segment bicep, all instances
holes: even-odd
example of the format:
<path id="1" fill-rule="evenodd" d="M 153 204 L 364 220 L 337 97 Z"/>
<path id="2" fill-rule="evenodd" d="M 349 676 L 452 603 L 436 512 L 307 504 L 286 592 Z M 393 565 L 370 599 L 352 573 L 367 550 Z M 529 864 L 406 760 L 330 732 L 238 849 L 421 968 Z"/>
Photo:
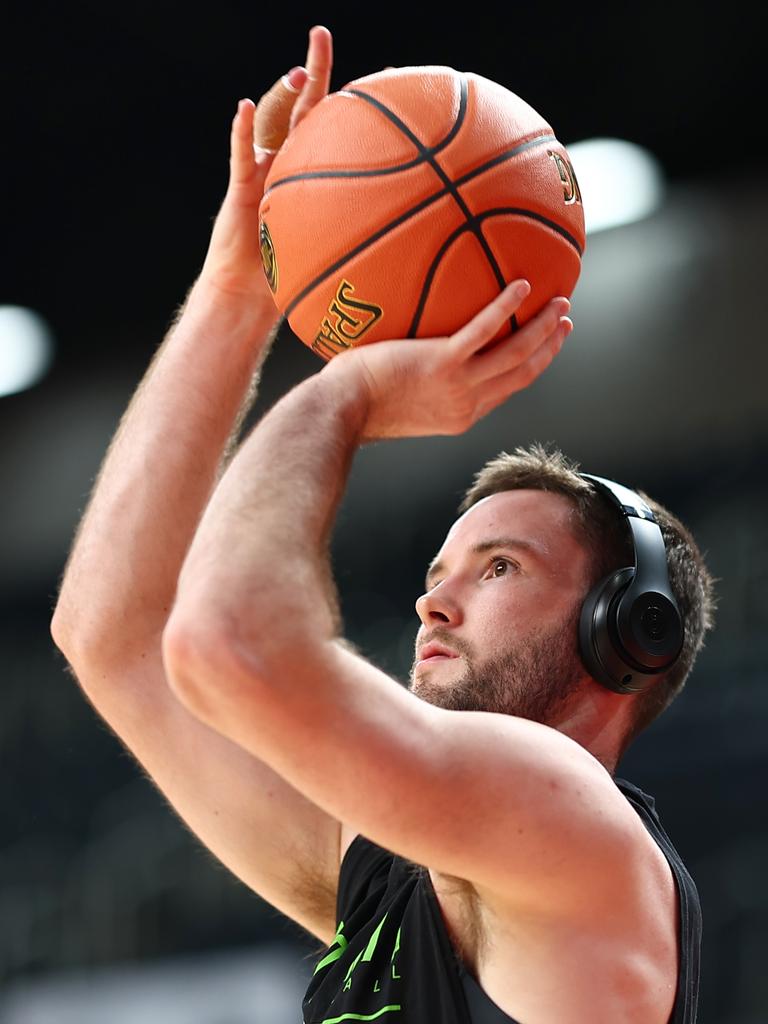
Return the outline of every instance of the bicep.
<path id="1" fill-rule="evenodd" d="M 225 732 L 263 759 L 313 803 L 383 847 L 438 872 L 468 880 L 477 887 L 520 904 L 530 901 L 540 910 L 546 901 L 562 909 L 570 899 L 575 907 L 597 886 L 605 894 L 612 879 L 620 880 L 617 868 L 639 838 L 642 827 L 602 765 L 579 744 L 554 729 L 516 717 L 480 712 L 448 711 L 426 703 L 362 658 L 334 641 L 319 650 L 286 652 L 279 672 L 254 675 L 244 662 L 235 669 L 231 649 L 222 663 L 207 662 L 198 678 L 207 677 L 198 706 Z"/>
<path id="2" fill-rule="evenodd" d="M 74 671 L 91 703 L 133 755 L 191 832 L 245 885 L 323 942 L 330 943 L 336 930 L 335 918 L 341 832 L 339 821 L 308 799 L 263 762 L 194 717 L 168 689 L 158 649 L 130 665 L 86 666 Z"/>

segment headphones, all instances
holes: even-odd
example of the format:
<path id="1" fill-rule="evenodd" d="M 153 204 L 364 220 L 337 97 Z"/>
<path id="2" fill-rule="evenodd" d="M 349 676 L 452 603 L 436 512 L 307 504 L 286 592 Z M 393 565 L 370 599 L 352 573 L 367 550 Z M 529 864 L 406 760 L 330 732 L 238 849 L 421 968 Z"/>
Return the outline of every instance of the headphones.
<path id="1" fill-rule="evenodd" d="M 588 474 L 578 474 L 588 481 L 617 508 L 630 527 L 634 553 L 634 566 L 614 571 L 596 585 L 587 596 L 582 607 L 579 628 L 580 653 L 585 666 L 593 678 L 612 691 L 622 694 L 638 693 L 650 686 L 658 675 L 668 670 L 678 660 L 683 644 L 683 621 L 669 582 L 665 544 L 661 531 L 652 511 L 639 495 L 618 483 Z"/>

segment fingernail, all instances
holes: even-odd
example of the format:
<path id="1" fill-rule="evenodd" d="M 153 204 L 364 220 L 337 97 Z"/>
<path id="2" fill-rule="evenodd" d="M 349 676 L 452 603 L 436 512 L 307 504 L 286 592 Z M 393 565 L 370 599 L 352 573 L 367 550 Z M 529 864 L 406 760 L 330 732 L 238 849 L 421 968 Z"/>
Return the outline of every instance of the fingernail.
<path id="1" fill-rule="evenodd" d="M 290 70 L 287 74 L 282 77 L 283 84 L 290 90 L 294 92 L 299 92 L 303 83 L 302 79 L 305 69 L 299 65 Z"/>
<path id="2" fill-rule="evenodd" d="M 571 319 L 567 317 L 563 317 L 560 319 L 560 323 L 565 329 L 564 338 L 570 334 L 573 329 L 573 323 Z"/>
<path id="3" fill-rule="evenodd" d="M 510 291 L 513 296 L 521 299 L 528 295 L 531 289 L 530 283 L 524 279 L 513 282 L 510 286 Z"/>

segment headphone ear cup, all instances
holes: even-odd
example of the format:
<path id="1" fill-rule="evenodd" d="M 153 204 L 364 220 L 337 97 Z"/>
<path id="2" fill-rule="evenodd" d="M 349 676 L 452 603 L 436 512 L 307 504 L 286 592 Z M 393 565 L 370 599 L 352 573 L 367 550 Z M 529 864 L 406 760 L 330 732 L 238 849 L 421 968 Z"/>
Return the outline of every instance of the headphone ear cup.
<path id="1" fill-rule="evenodd" d="M 594 679 L 612 691 L 624 694 L 635 692 L 642 687 L 633 684 L 638 673 L 620 655 L 618 647 L 619 642 L 615 620 L 615 611 L 622 595 L 626 591 L 634 577 L 634 567 L 628 567 L 615 571 L 599 582 L 588 594 L 582 606 L 579 625 L 579 641 L 581 657 L 587 670 Z"/>

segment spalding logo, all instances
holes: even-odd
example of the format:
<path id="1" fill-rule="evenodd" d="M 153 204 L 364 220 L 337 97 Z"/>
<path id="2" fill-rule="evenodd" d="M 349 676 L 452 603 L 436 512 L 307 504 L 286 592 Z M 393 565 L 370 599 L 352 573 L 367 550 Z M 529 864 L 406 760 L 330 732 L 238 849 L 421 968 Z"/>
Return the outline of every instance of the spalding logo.
<path id="1" fill-rule="evenodd" d="M 278 269 L 275 251 L 269 230 L 265 221 L 260 219 L 260 247 L 262 263 L 268 283 L 273 293 L 277 292 L 278 282 Z"/>
<path id="2" fill-rule="evenodd" d="M 352 347 L 384 314 L 381 306 L 352 297 L 356 287 L 344 278 L 338 288 L 335 296 L 328 308 L 328 315 L 323 320 L 311 347 L 318 355 L 327 360 L 342 350 Z"/>
<path id="3" fill-rule="evenodd" d="M 577 202 L 581 203 L 581 194 L 577 179 L 572 165 L 568 159 L 560 153 L 549 150 L 548 154 L 552 159 L 556 165 L 563 188 L 565 205 L 570 205 Z"/>

